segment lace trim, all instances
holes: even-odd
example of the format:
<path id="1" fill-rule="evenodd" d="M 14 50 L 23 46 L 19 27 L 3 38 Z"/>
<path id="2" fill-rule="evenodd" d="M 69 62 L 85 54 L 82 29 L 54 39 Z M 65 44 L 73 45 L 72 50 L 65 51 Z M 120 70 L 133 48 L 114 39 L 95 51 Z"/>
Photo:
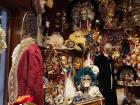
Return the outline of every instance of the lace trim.
<path id="1" fill-rule="evenodd" d="M 18 82 L 17 73 L 17 69 L 20 58 L 20 57 L 24 51 L 25 48 L 30 45 L 35 43 L 35 39 L 34 39 L 30 37 L 29 38 L 23 39 L 20 44 L 18 44 L 13 53 L 12 57 L 13 61 L 12 59 L 12 65 L 9 75 L 8 87 L 9 97 L 9 103 L 12 104 L 17 100 L 18 90 Z"/>

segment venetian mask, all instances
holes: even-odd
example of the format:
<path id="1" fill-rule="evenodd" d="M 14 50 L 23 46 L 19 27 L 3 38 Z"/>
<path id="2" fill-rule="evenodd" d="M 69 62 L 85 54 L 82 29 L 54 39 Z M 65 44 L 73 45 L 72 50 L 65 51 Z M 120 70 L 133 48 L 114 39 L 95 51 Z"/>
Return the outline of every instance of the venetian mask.
<path id="1" fill-rule="evenodd" d="M 83 76 L 81 80 L 81 84 L 83 88 L 87 88 L 91 86 L 91 79 L 89 75 L 84 75 L 86 76 Z"/>
<path id="2" fill-rule="evenodd" d="M 87 20 L 88 18 L 88 11 L 84 8 L 83 7 L 80 13 L 81 20 Z"/>
<path id="3" fill-rule="evenodd" d="M 68 66 L 68 58 L 65 56 L 61 56 L 60 59 L 60 63 L 63 68 L 67 68 Z"/>
<path id="4" fill-rule="evenodd" d="M 46 64 L 46 67 L 47 71 L 52 71 L 52 64 L 48 64 L 50 63 Z"/>
<path id="5" fill-rule="evenodd" d="M 106 43 L 104 46 L 104 52 L 110 56 L 112 56 L 113 52 L 112 49 L 113 51 L 112 46 L 110 43 Z"/>
<path id="6" fill-rule="evenodd" d="M 130 75 L 126 73 L 125 75 L 124 73 L 124 78 L 125 80 L 129 80 L 131 78 Z"/>
<path id="7" fill-rule="evenodd" d="M 78 57 L 76 57 L 73 61 L 73 65 L 75 69 L 79 69 L 82 65 L 82 59 Z"/>

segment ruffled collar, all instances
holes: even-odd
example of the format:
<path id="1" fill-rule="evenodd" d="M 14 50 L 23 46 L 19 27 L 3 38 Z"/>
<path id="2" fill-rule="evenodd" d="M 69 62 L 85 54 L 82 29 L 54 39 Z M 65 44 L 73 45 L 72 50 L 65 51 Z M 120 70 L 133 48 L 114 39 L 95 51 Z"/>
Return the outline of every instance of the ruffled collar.
<path id="1" fill-rule="evenodd" d="M 36 40 L 31 37 L 29 37 L 24 39 L 16 46 L 16 47 L 13 52 L 12 57 L 12 64 L 16 63 L 17 60 L 19 55 L 20 55 L 22 51 L 25 47 L 29 45 L 37 43 L 36 42 Z"/>
<path id="2" fill-rule="evenodd" d="M 31 44 L 35 44 L 36 42 L 37 41 L 33 38 L 31 37 L 27 37 L 29 38 L 26 38 L 22 40 L 21 41 L 20 43 L 22 48 L 27 46 Z"/>

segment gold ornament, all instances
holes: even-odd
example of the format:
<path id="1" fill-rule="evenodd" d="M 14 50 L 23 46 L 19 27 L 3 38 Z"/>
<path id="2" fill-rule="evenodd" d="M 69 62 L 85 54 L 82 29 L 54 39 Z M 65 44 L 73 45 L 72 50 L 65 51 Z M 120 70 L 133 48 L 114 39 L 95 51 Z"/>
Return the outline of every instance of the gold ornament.
<path id="1" fill-rule="evenodd" d="M 6 47 L 7 49 L 7 46 L 5 40 L 4 41 L 5 36 L 5 32 L 2 28 L 1 26 L 0 29 L 0 53 L 2 53 L 2 52 Z"/>
<path id="2" fill-rule="evenodd" d="M 53 0 L 45 0 L 46 4 L 49 8 L 53 8 L 54 2 L 53 4 Z"/>

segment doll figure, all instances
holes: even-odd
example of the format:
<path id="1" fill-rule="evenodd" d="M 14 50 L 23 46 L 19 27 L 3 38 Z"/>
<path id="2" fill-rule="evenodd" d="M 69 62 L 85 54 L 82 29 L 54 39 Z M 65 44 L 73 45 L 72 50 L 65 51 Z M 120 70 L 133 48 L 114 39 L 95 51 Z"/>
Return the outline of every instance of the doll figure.
<path id="1" fill-rule="evenodd" d="M 76 75 L 78 71 L 83 65 L 82 58 L 76 57 L 75 57 L 73 61 L 73 66 L 74 72 L 73 70 L 74 73 L 74 77 Z"/>
<path id="2" fill-rule="evenodd" d="M 60 61 L 60 65 L 62 70 L 61 71 L 61 75 L 62 73 L 65 77 L 66 80 L 67 77 L 71 77 L 72 75 L 72 69 L 71 65 L 73 64 L 70 64 L 69 57 L 65 55 L 61 55 L 63 56 L 60 56 L 59 63 Z"/>
<path id="3" fill-rule="evenodd" d="M 63 55 L 60 57 L 60 63 L 62 70 L 61 74 L 65 75 L 64 76 L 64 80 L 63 78 L 64 84 L 64 104 L 66 105 L 70 105 L 72 103 L 73 97 L 74 97 L 76 93 L 76 89 L 74 85 L 74 82 L 72 80 L 72 69 L 71 64 L 68 64 L 72 62 L 70 61 L 69 60 L 70 57 Z"/>

